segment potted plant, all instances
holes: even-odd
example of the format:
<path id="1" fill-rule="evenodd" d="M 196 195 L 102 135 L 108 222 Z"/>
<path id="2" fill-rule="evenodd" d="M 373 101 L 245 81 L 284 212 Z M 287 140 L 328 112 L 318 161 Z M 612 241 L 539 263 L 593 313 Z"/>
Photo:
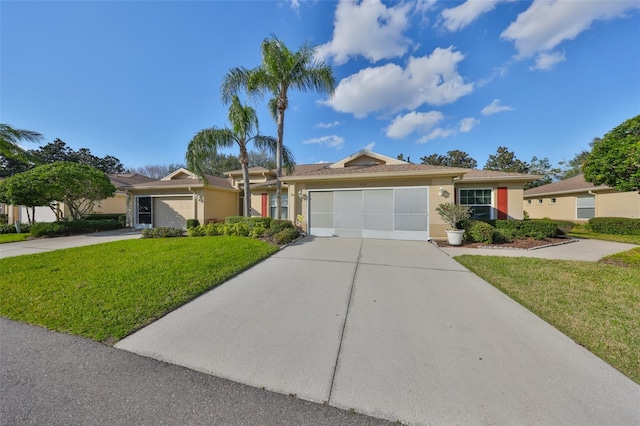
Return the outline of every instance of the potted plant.
<path id="1" fill-rule="evenodd" d="M 464 230 L 458 229 L 458 223 L 468 219 L 471 217 L 471 209 L 470 207 L 453 203 L 441 203 L 436 209 L 441 218 L 451 227 L 446 230 L 449 245 L 461 245 L 464 233 Z"/>

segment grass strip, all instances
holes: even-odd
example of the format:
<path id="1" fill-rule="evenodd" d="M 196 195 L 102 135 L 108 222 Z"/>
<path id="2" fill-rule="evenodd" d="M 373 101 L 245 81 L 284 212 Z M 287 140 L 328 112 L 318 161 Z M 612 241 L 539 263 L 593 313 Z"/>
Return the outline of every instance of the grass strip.
<path id="1" fill-rule="evenodd" d="M 122 241 L 16 257 L 0 259 L 3 278 L 0 282 L 0 315 L 16 320 L 38 325 L 61 332 L 78 335 L 111 344 L 189 301 L 277 251 L 277 247 L 259 240 L 240 237 L 204 237 L 198 238 L 144 239 Z"/>
<path id="2" fill-rule="evenodd" d="M 608 263 L 618 264 L 624 266 L 636 268 L 640 268 L 640 247 L 627 251 L 606 256 L 602 260 L 603 262 Z"/>
<path id="3" fill-rule="evenodd" d="M 640 383 L 640 268 L 630 268 L 600 263 L 523 258 L 471 256 L 463 255 L 455 258 L 460 263 L 586 348 L 635 381 Z"/>
<path id="4" fill-rule="evenodd" d="M 576 227 L 566 234 L 569 236 L 581 238 L 602 240 L 616 242 L 632 244 L 640 245 L 640 235 L 626 235 L 604 234 L 596 233 L 582 228 Z"/>
<path id="5" fill-rule="evenodd" d="M 0 234 L 0 244 L 7 243 L 23 241 L 24 241 L 31 235 L 28 233 L 23 233 L 17 234 L 13 233 L 9 233 L 7 234 Z"/>

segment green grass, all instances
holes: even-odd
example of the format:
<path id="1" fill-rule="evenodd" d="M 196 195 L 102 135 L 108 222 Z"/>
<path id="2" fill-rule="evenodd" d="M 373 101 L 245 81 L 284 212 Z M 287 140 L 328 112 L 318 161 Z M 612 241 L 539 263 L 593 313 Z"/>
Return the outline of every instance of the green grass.
<path id="1" fill-rule="evenodd" d="M 7 243 L 23 241 L 27 239 L 30 235 L 29 233 L 25 233 L 17 234 L 13 233 L 9 233 L 7 234 L 0 234 L 0 244 Z"/>
<path id="2" fill-rule="evenodd" d="M 523 258 L 468 256 L 458 256 L 456 260 L 561 331 L 635 381 L 640 383 L 640 268 L 630 268 L 599 263 Z"/>
<path id="3" fill-rule="evenodd" d="M 111 344 L 189 301 L 277 251 L 277 247 L 259 240 L 239 237 L 203 237 L 197 238 L 144 239 L 122 241 L 16 257 L 0 259 L 0 268 L 3 272 L 0 282 L 0 315 L 19 321 L 40 325 L 56 331 L 78 335 Z"/>
<path id="4" fill-rule="evenodd" d="M 594 239 L 616 242 L 633 244 L 640 245 L 640 235 L 626 235 L 604 234 L 596 233 L 586 229 L 583 227 L 576 227 L 566 234 L 569 236 L 581 238 Z"/>
<path id="5" fill-rule="evenodd" d="M 607 256 L 602 259 L 604 262 L 609 263 L 619 264 L 623 266 L 631 267 L 636 268 L 640 268 L 640 247 L 631 250 Z"/>

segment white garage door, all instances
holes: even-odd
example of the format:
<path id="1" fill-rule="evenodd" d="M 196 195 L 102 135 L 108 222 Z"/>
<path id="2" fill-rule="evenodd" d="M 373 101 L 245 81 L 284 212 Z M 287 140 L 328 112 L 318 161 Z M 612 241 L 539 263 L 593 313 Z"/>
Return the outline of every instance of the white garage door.
<path id="1" fill-rule="evenodd" d="M 398 187 L 396 188 L 336 190 L 318 191 L 308 191 L 310 235 L 323 236 L 336 236 L 389 239 L 428 240 L 428 187 Z"/>
<path id="2" fill-rule="evenodd" d="M 188 196 L 184 197 L 159 197 L 153 198 L 153 227 L 165 227 L 186 228 L 186 221 L 193 216 L 193 202 L 192 197 Z"/>
<path id="3" fill-rule="evenodd" d="M 29 219 L 36 222 L 54 222 L 57 220 L 56 213 L 49 207 L 43 206 L 39 206 L 34 208 L 21 206 L 18 220 L 23 223 L 29 223 Z"/>

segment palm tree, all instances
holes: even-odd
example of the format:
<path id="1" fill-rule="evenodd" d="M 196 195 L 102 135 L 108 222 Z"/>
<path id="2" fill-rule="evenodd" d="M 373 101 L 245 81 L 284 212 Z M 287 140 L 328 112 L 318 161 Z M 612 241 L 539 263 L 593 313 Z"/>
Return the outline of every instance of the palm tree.
<path id="1" fill-rule="evenodd" d="M 36 143 L 40 141 L 44 136 L 39 133 L 28 130 L 15 129 L 8 125 L 0 123 L 0 154 L 7 158 L 24 162 L 31 160 L 32 158 L 24 149 L 19 146 L 19 141 L 26 141 Z"/>
<path id="2" fill-rule="evenodd" d="M 256 95 L 261 97 L 266 90 L 274 96 L 269 102 L 269 109 L 277 125 L 276 167 L 277 171 L 276 194 L 276 216 L 280 218 L 281 204 L 281 182 L 283 158 L 283 148 L 284 120 L 285 112 L 288 106 L 288 89 L 292 88 L 305 92 L 311 91 L 328 92 L 331 97 L 335 90 L 335 79 L 331 67 L 323 62 L 315 59 L 316 48 L 306 43 L 301 46 L 297 52 L 291 52 L 277 37 L 273 36 L 264 40 L 261 45 L 262 61 L 261 65 L 251 70 L 241 67 L 232 68 L 224 78 L 222 86 L 222 99 L 227 104 L 240 89 L 245 89 L 249 95 Z"/>
<path id="3" fill-rule="evenodd" d="M 236 143 L 240 150 L 239 160 L 242 166 L 244 187 L 244 215 L 248 217 L 251 215 L 251 198 L 248 167 L 249 157 L 247 146 L 252 140 L 256 148 L 274 153 L 276 149 L 277 141 L 274 137 L 260 135 L 258 129 L 258 120 L 255 110 L 249 106 L 243 106 L 237 96 L 232 96 L 228 117 L 232 127 L 231 129 L 213 127 L 201 130 L 195 135 L 189 144 L 186 155 L 187 167 L 195 173 L 206 182 L 206 159 L 210 157 L 212 153 L 216 153 L 219 148 L 230 148 Z M 296 164 L 289 150 L 285 150 L 285 157 L 290 167 Z"/>

